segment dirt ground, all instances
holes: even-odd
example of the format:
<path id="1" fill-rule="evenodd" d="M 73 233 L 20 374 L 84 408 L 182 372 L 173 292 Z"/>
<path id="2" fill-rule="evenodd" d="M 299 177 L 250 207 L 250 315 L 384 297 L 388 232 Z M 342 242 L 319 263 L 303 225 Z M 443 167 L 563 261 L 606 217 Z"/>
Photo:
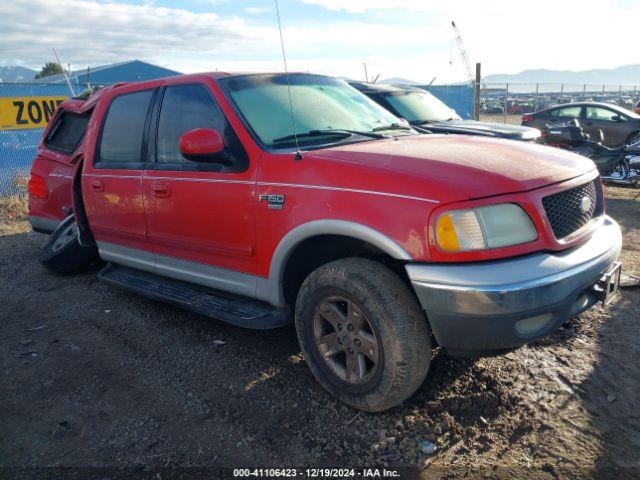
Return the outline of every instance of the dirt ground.
<path id="1" fill-rule="evenodd" d="M 640 478 L 640 290 L 629 289 L 612 308 L 596 307 L 568 323 L 552 337 L 501 356 L 474 360 L 453 358 L 437 351 L 427 379 L 412 400 L 383 414 L 361 414 L 333 400 L 313 379 L 300 355 L 293 328 L 265 331 L 248 331 L 151 301 L 98 281 L 95 271 L 72 277 L 55 276 L 42 268 L 34 258 L 45 237 L 30 232 L 26 221 L 0 222 L 0 466 L 93 467 L 126 466 L 138 468 L 233 466 L 423 466 L 425 478 L 594 478 L 601 479 Z M 624 228 L 625 245 L 622 257 L 627 273 L 640 274 L 640 191 L 608 187 L 608 211 Z M 421 454 L 420 442 L 428 439 L 438 446 L 434 455 Z"/>
<path id="2" fill-rule="evenodd" d="M 481 121 L 501 123 L 505 123 L 515 125 L 521 125 L 522 115 L 506 115 L 506 123 L 504 114 L 481 114 L 480 119 Z"/>

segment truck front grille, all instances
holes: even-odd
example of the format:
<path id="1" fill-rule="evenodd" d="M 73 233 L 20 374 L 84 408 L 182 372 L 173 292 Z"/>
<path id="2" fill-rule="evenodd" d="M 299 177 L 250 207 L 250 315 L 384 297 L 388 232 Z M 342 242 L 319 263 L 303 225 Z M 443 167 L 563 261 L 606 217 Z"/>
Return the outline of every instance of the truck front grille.
<path id="1" fill-rule="evenodd" d="M 542 202 L 554 234 L 557 239 L 562 239 L 576 231 L 585 225 L 592 219 L 603 213 L 603 207 L 602 190 L 599 179 L 574 188 L 542 198 Z M 586 202 L 585 198 L 589 198 L 590 206 L 585 212 L 581 207 Z"/>

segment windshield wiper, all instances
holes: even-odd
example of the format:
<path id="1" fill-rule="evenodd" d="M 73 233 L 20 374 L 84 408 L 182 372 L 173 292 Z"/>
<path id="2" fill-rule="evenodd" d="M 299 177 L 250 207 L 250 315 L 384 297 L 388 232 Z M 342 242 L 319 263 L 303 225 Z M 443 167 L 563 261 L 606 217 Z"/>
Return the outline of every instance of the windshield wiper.
<path id="1" fill-rule="evenodd" d="M 385 138 L 385 136 L 373 131 L 369 132 L 343 129 L 315 129 L 307 132 L 292 134 L 277 138 L 272 141 L 274 143 L 278 143 L 290 140 L 294 140 L 296 137 L 301 138 L 306 138 L 320 136 L 334 136 L 340 138 L 347 138 L 353 135 L 359 135 L 374 138 Z"/>
<path id="2" fill-rule="evenodd" d="M 375 128 L 371 131 L 376 132 L 387 130 L 395 130 L 410 131 L 412 130 L 410 126 L 396 123 L 392 123 L 392 124 L 380 126 Z"/>

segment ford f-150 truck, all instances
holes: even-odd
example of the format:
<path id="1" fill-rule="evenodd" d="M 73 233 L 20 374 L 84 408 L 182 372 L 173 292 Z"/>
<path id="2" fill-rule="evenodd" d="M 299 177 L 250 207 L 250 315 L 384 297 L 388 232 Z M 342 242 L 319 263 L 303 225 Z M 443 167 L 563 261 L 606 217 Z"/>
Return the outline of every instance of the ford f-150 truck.
<path id="1" fill-rule="evenodd" d="M 294 322 L 303 357 L 319 383 L 341 401 L 365 411 L 382 411 L 407 399 L 425 380 L 435 344 L 461 355 L 513 348 L 546 336 L 571 317 L 615 295 L 622 235 L 617 224 L 606 215 L 602 187 L 595 165 L 584 157 L 536 144 L 464 135 L 421 135 L 350 86 L 335 78 L 308 74 L 243 74 L 211 73 L 108 86 L 86 99 L 70 99 L 60 106 L 44 135 L 29 180 L 31 226 L 37 231 L 52 232 L 41 253 L 41 263 L 58 273 L 71 273 L 98 258 L 107 263 L 98 276 L 130 290 L 248 328 L 267 329 Z"/>

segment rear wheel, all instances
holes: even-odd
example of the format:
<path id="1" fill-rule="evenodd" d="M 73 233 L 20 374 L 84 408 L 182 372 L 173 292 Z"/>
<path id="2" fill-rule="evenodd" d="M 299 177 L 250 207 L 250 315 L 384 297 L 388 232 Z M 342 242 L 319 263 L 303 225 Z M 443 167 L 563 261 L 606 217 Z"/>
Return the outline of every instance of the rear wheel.
<path id="1" fill-rule="evenodd" d="M 42 248 L 39 257 L 40 263 L 48 269 L 57 273 L 64 274 L 70 274 L 86 268 L 97 258 L 97 253 L 95 247 L 89 247 L 80 245 L 78 238 L 78 230 L 74 215 L 69 215 L 50 236 L 48 241 Z"/>
<path id="2" fill-rule="evenodd" d="M 318 382 L 335 397 L 353 407 L 370 412 L 386 410 L 398 404 L 413 394 L 422 383 L 427 373 L 431 358 L 430 334 L 426 319 L 406 284 L 394 273 L 379 263 L 359 258 L 350 258 L 329 263 L 312 272 L 303 283 L 296 302 L 296 328 L 299 342 L 307 364 Z"/>

